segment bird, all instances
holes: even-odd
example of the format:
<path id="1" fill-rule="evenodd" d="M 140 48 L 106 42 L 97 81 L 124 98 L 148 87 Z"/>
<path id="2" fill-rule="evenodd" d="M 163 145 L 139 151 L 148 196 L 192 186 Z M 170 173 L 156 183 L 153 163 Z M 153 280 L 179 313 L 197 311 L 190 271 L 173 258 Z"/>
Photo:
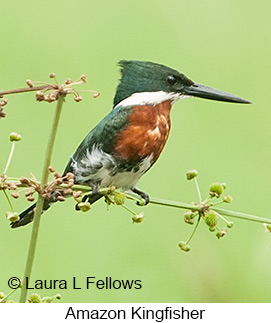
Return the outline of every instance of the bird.
<path id="1" fill-rule="evenodd" d="M 139 180 L 157 161 L 167 141 L 171 127 L 170 114 L 172 105 L 179 100 L 190 97 L 195 97 L 212 100 L 248 104 L 252 102 L 235 95 L 210 87 L 195 82 L 176 70 L 161 64 L 148 61 L 128 60 L 121 60 L 119 64 L 121 71 L 121 77 L 113 101 L 113 109 L 88 134 L 71 157 L 64 171 L 63 176 L 69 172 L 74 174 L 74 184 L 87 185 L 92 188 L 92 193 L 88 197 L 88 201 L 92 204 L 104 196 L 99 192 L 99 188 L 113 186 L 124 191 L 131 191 L 143 199 L 145 206 L 149 203 L 150 199 L 148 194 L 140 190 L 137 186 Z M 10 224 L 12 228 L 24 226 L 33 220 L 35 203 L 19 215 L 19 220 Z M 47 210 L 56 200 L 52 193 L 52 197 L 44 201 L 43 211 Z"/>

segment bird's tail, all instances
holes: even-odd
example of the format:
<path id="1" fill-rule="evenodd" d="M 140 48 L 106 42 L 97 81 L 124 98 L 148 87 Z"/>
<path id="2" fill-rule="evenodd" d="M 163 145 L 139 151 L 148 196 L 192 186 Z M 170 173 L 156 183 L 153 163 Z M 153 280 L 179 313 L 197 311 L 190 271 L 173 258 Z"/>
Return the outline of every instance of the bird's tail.
<path id="1" fill-rule="evenodd" d="M 34 213 L 36 205 L 36 203 L 35 203 L 25 210 L 20 214 L 19 215 L 19 220 L 11 223 L 11 228 L 15 228 L 27 225 L 27 224 L 32 222 L 34 217 Z M 44 201 L 43 210 L 44 211 L 45 211 L 50 208 L 51 205 L 55 202 L 56 202 L 56 196 L 54 195 L 52 195 L 50 199 Z M 92 204 L 94 203 L 102 197 L 103 197 L 103 194 L 99 193 L 96 193 L 89 196 L 88 197 L 88 201 Z M 79 210 L 79 208 L 75 208 L 78 210 Z"/>
<path id="2" fill-rule="evenodd" d="M 93 193 L 95 194 L 91 194 L 88 199 L 89 203 L 92 204 L 96 202 L 98 200 L 104 196 L 103 194 L 99 193 Z"/>
<path id="3" fill-rule="evenodd" d="M 20 214 L 19 215 L 19 220 L 11 223 L 11 228 L 15 228 L 27 225 L 33 221 L 36 204 L 37 203 L 35 203 L 25 210 Z M 45 200 L 43 206 L 43 212 L 50 208 L 50 207 L 56 200 L 54 194 L 49 200 Z"/>

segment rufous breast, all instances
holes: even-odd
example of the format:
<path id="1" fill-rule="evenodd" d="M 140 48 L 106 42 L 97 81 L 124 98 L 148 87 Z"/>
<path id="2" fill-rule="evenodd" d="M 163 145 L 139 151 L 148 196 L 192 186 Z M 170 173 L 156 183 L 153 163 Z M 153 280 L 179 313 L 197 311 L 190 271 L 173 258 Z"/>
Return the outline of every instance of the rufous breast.
<path id="1" fill-rule="evenodd" d="M 128 160 L 135 160 L 142 157 L 153 155 L 153 163 L 157 160 L 163 149 L 168 137 L 170 129 L 170 118 L 171 102 L 168 100 L 154 106 L 150 105 L 138 105 L 133 107 L 131 113 L 128 118 L 128 126 L 118 134 L 114 148 L 114 152 L 123 159 Z"/>

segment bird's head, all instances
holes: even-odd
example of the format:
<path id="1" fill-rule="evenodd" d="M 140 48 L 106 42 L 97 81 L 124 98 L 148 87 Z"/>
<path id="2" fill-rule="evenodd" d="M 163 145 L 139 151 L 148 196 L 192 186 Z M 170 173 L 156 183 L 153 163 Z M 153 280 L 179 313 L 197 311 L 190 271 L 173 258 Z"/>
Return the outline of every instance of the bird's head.
<path id="1" fill-rule="evenodd" d="M 114 100 L 114 107 L 121 105 L 129 106 L 134 105 L 147 105 L 145 104 L 155 105 L 167 100 L 174 102 L 185 97 L 198 97 L 206 99 L 239 103 L 251 103 L 251 102 L 239 97 L 226 92 L 196 83 L 191 80 L 181 73 L 175 70 L 160 64 L 145 61 L 123 60 L 119 62 L 121 69 L 121 77 L 120 82 L 117 88 Z"/>

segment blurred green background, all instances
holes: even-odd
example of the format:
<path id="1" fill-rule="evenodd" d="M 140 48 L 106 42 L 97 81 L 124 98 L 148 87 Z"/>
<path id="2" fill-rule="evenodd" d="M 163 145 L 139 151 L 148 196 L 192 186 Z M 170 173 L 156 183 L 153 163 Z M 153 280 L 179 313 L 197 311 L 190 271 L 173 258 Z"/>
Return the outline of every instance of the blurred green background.
<path id="1" fill-rule="evenodd" d="M 53 166 L 61 173 L 70 156 L 84 137 L 112 108 L 112 101 L 119 76 L 117 62 L 121 59 L 148 60 L 164 64 L 179 70 L 195 81 L 239 95 L 254 102 L 251 106 L 222 103 L 197 99 L 188 99 L 176 103 L 172 110 L 172 129 L 169 140 L 159 161 L 140 181 L 139 187 L 154 197 L 190 202 L 197 198 L 193 183 L 185 181 L 185 172 L 193 167 L 199 171 L 199 183 L 204 196 L 211 182 L 222 181 L 227 183 L 227 192 L 235 198 L 232 204 L 227 208 L 270 218 L 270 158 L 270 127 L 271 119 L 269 98 L 271 41 L 270 26 L 270 1 L 205 0 L 183 1 L 178 0 L 100 1 L 83 0 L 73 1 L 3 1 L 1 9 L 0 89 L 23 87 L 26 79 L 47 81 L 50 72 L 56 72 L 59 83 L 67 77 L 75 79 L 83 73 L 87 75 L 87 88 L 98 90 L 102 94 L 96 99 L 85 93 L 83 103 L 77 104 L 68 96 L 63 112 L 53 156 Z M 224 239 L 217 240 L 203 222 L 191 243 L 191 252 L 186 254 L 179 250 L 178 242 L 187 238 L 193 228 L 183 222 L 183 211 L 150 205 L 144 209 L 145 219 L 141 225 L 132 225 L 129 214 L 121 208 L 112 207 L 108 213 L 102 200 L 94 205 L 92 211 L 86 214 L 74 212 L 74 201 L 70 200 L 63 204 L 57 203 L 42 218 L 32 279 L 67 279 L 69 284 L 74 275 L 82 286 L 86 276 L 95 276 L 100 279 L 110 276 L 114 279 L 140 279 L 144 288 L 137 290 L 73 290 L 70 283 L 67 290 L 39 291 L 42 296 L 61 293 L 63 302 L 270 302 L 271 236 L 265 233 L 262 224 L 235 220 L 234 227 Z M 5 109 L 8 116 L 0 121 L 1 154 L 0 168 L 3 172 L 10 148 L 8 134 L 14 130 L 22 135 L 23 139 L 17 146 L 8 175 L 17 177 L 31 173 L 40 178 L 48 135 L 56 104 L 36 103 L 34 93 L 8 97 L 9 103 Z M 1 263 L 0 290 L 8 293 L 7 278 L 23 275 L 32 225 L 15 230 L 10 229 L 5 214 L 9 207 L 2 193 L 0 204 L 0 247 Z M 21 197 L 14 205 L 18 212 L 30 205 Z M 18 301 L 19 291 L 12 298 Z M 129 204 L 135 210 L 140 210 L 137 206 Z"/>

